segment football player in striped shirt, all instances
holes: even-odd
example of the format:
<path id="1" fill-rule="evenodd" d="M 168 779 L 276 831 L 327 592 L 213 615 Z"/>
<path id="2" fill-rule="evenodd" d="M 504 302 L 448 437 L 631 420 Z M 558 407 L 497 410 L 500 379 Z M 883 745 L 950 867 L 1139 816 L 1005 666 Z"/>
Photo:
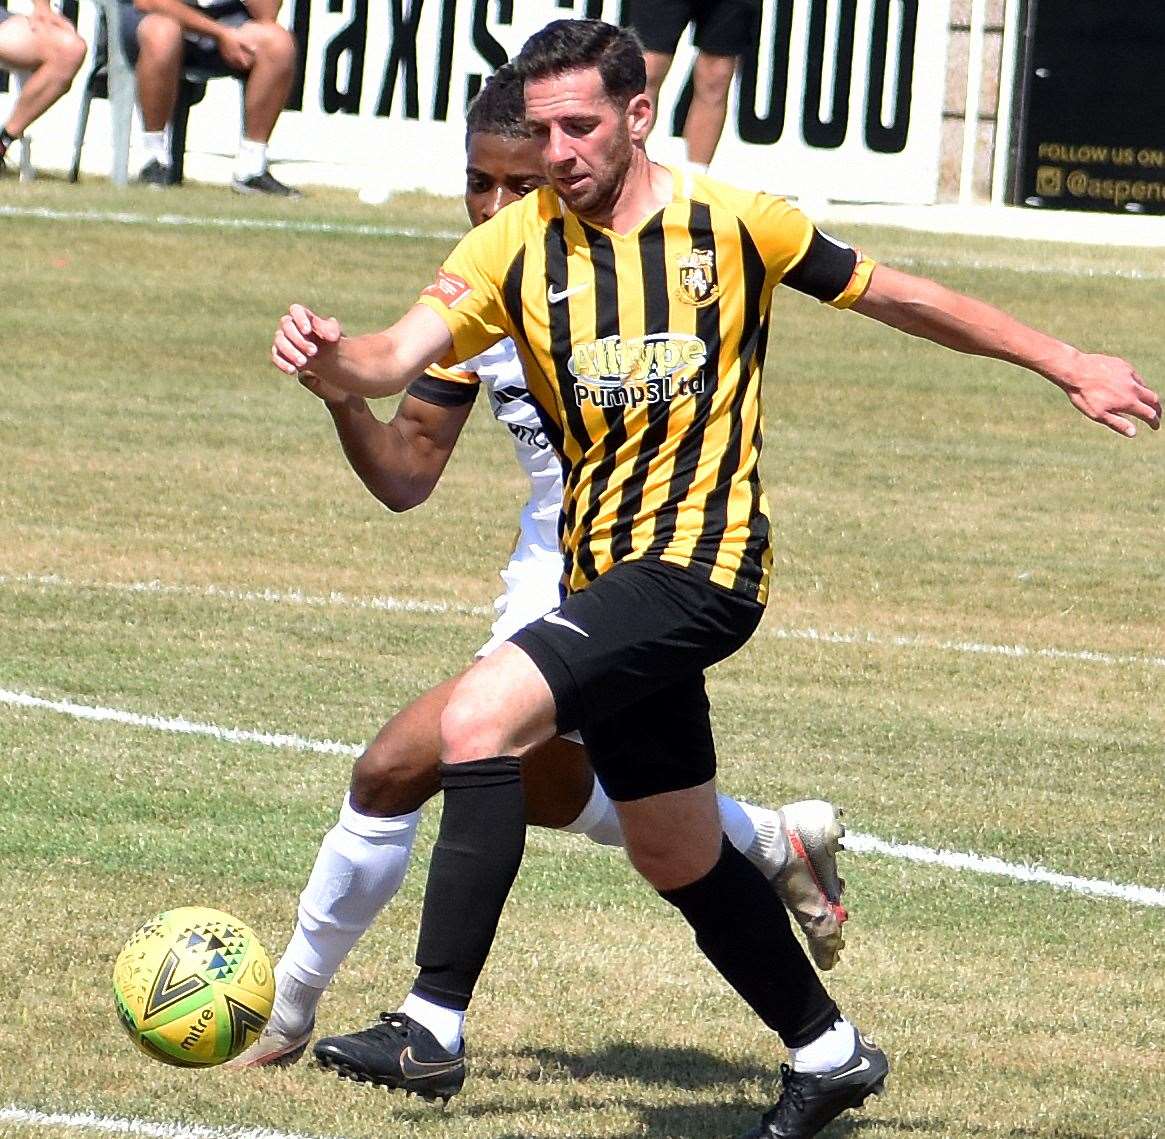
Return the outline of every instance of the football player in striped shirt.
<path id="1" fill-rule="evenodd" d="M 839 1011 L 802 950 L 764 876 L 722 836 L 704 670 L 743 646 L 761 620 L 772 560 L 767 500 L 759 483 L 760 387 L 774 291 L 779 284 L 955 350 L 1017 363 L 1056 384 L 1082 414 L 1127 437 L 1136 419 L 1159 428 L 1161 403 L 1125 360 L 1079 351 L 981 302 L 884 266 L 827 237 L 783 200 L 653 164 L 643 147 L 652 111 L 639 44 L 630 32 L 586 20 L 552 22 L 529 40 L 514 63 L 524 82 L 526 118 L 539 145 L 550 184 L 465 235 L 413 309 L 386 331 L 347 339 L 336 322 L 295 303 L 280 321 L 272 346 L 272 362 L 288 375 L 304 369 L 357 395 L 393 395 L 433 361 L 469 358 L 510 335 L 564 474 L 562 541 L 569 594 L 558 608 L 522 629 L 458 679 L 441 719 L 443 814 L 429 872 L 409 1014 L 316 1045 L 316 1055 L 347 1075 L 447 1097 L 462 1086 L 465 1054 L 455 1026 L 469 1004 L 523 851 L 525 828 L 519 757 L 563 730 L 580 729 L 598 779 L 616 807 L 632 864 L 690 924 L 702 953 L 792 1052 L 778 1102 L 750 1135 L 764 1139 L 806 1139 L 883 1087 L 889 1062 Z"/>
<path id="2" fill-rule="evenodd" d="M 227 1065 L 236 1068 L 291 1064 L 300 1058 L 311 1036 L 318 1001 L 349 951 L 403 884 L 423 802 L 439 791 L 439 719 L 454 678 L 428 692 L 389 722 L 354 766 L 351 789 L 336 825 L 325 837 L 299 904 L 296 928 L 276 968 L 277 994 L 272 1016 L 256 1045 Z M 563 563 L 557 539 L 562 500 L 562 468 L 545 435 L 512 341 L 507 338 L 453 370 L 434 367 L 409 387 L 391 423 L 380 422 L 365 401 L 307 374 L 302 382 L 326 403 L 350 464 L 372 493 L 394 512 L 417 506 L 433 492 L 481 387 L 485 390 L 493 416 L 509 432 L 517 461 L 529 480 L 530 496 L 521 513 L 516 549 L 501 575 L 507 591 L 494 603 L 499 615 L 478 658 L 496 649 L 513 633 L 559 605 Z M 735 846 L 760 868 L 801 926 L 818 967 L 832 969 L 843 946 L 841 925 L 846 919 L 834 854 L 843 829 L 833 806 L 818 799 L 792 803 L 776 811 L 719 796 L 724 829 Z M 469 111 L 465 205 L 475 227 L 545 182 L 538 151 L 525 126 L 521 85 L 508 66 L 492 76 Z M 578 737 L 550 739 L 524 762 L 527 822 L 583 834 L 599 844 L 619 846 L 622 838 L 614 806 L 596 782 Z"/>

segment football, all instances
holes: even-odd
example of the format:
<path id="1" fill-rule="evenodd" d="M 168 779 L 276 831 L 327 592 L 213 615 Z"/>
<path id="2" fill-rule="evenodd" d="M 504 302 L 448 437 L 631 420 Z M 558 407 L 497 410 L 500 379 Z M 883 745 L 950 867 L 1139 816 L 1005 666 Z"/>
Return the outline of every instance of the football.
<path id="1" fill-rule="evenodd" d="M 228 1061 L 248 1047 L 262 1030 L 270 1014 L 275 990 L 270 959 L 251 928 L 231 915 L 211 908 L 194 906 L 168 910 L 141 925 L 128 940 L 115 962 L 113 981 L 115 1003 L 120 1021 L 136 1045 L 146 1054 L 165 1063 L 185 1067 L 209 1067 Z"/>

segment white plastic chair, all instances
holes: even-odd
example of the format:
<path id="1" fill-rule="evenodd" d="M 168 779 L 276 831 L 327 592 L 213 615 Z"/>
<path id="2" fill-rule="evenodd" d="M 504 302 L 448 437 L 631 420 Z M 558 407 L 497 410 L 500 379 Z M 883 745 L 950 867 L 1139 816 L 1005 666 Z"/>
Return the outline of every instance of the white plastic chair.
<path id="1" fill-rule="evenodd" d="M 74 143 L 74 152 L 68 180 L 75 183 L 79 177 L 81 154 L 92 98 L 105 96 L 110 102 L 113 137 L 113 160 L 110 179 L 116 186 L 125 186 L 128 182 L 129 149 L 136 94 L 136 83 L 133 69 L 126 58 L 122 45 L 120 31 L 120 13 L 117 0 L 94 0 L 99 9 L 97 29 L 92 55 L 93 63 L 83 88 Z"/>

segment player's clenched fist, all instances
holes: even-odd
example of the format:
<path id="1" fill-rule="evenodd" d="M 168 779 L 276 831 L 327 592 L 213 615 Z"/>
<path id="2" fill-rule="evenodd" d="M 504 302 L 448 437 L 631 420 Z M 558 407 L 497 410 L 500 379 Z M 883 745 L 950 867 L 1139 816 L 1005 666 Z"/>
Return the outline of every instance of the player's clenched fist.
<path id="1" fill-rule="evenodd" d="M 308 366 L 322 364 L 332 355 L 341 337 L 341 326 L 335 318 L 322 317 L 302 305 L 292 303 L 287 313 L 281 318 L 273 340 L 272 361 L 277 368 L 289 375 L 295 375 L 302 371 L 315 369 Z"/>

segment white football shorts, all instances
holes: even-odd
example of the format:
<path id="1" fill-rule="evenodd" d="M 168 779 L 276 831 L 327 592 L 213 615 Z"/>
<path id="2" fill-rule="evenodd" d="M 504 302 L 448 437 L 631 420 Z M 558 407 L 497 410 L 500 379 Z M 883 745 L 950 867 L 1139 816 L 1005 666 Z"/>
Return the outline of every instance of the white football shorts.
<path id="1" fill-rule="evenodd" d="M 562 571 L 562 559 L 556 552 L 550 553 L 539 547 L 526 546 L 518 549 L 501 575 L 506 591 L 493 602 L 497 617 L 492 625 L 490 638 L 474 655 L 479 659 L 488 655 L 520 629 L 558 607 L 561 601 L 559 588 Z"/>
<path id="2" fill-rule="evenodd" d="M 506 568 L 500 572 L 506 591 L 493 602 L 497 616 L 492 626 L 490 639 L 474 654 L 477 660 L 489 655 L 517 631 L 558 607 L 561 601 L 560 584 L 562 573 L 562 558 L 557 552 L 549 552 L 540 547 L 526 547 L 517 550 Z M 563 737 L 581 745 L 581 736 L 575 731 Z"/>

